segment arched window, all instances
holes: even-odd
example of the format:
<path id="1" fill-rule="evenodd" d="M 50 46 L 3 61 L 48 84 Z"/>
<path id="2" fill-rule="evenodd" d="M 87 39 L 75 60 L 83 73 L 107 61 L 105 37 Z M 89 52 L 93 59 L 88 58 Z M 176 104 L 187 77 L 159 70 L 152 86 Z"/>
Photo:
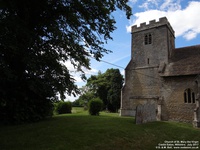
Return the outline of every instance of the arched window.
<path id="1" fill-rule="evenodd" d="M 144 42 L 146 46 L 148 43 L 148 36 L 146 34 L 145 37 Z"/>
<path id="2" fill-rule="evenodd" d="M 187 103 L 195 103 L 195 93 L 189 88 L 185 90 L 184 93 L 184 102 Z"/>
<path id="3" fill-rule="evenodd" d="M 149 38 L 148 41 L 149 39 L 149 44 L 153 43 L 152 42 L 152 36 L 153 35 L 149 34 Z"/>
<path id="4" fill-rule="evenodd" d="M 192 94 L 192 103 L 195 103 L 195 95 L 193 91 Z"/>
<path id="5" fill-rule="evenodd" d="M 151 33 L 147 33 L 149 34 L 145 34 L 144 39 L 144 44 L 147 45 L 152 43 L 152 37 Z"/>

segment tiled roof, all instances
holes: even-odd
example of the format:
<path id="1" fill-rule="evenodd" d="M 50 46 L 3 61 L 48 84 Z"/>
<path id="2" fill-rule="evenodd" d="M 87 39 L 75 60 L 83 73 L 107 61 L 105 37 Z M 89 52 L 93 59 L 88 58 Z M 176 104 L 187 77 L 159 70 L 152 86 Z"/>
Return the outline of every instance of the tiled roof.
<path id="1" fill-rule="evenodd" d="M 200 45 L 196 45 L 196 46 L 185 47 L 176 49 L 175 48 L 172 52 L 171 58 L 169 60 L 169 64 L 166 65 L 165 68 L 164 72 L 159 75 L 164 76 L 173 76 L 190 75 L 195 75 L 200 74 Z"/>

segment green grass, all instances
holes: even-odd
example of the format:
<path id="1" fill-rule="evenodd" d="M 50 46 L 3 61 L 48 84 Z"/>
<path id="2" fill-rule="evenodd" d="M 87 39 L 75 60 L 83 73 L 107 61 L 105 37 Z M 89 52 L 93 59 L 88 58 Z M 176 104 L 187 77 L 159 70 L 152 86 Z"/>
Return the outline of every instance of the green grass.
<path id="1" fill-rule="evenodd" d="M 72 114 L 61 115 L 55 116 L 53 118 L 37 123 L 20 125 L 16 126 L 1 126 L 0 131 L 0 150 L 142 150 L 155 149 L 155 146 L 166 141 L 184 141 L 200 141 L 200 129 L 195 129 L 190 124 L 171 122 L 155 122 L 139 125 L 134 125 L 134 118 L 130 117 L 119 117 L 119 115 L 115 113 L 109 113 L 101 112 L 99 116 L 91 116 L 85 111 L 83 111 L 83 108 L 77 108 L 72 110 Z"/>

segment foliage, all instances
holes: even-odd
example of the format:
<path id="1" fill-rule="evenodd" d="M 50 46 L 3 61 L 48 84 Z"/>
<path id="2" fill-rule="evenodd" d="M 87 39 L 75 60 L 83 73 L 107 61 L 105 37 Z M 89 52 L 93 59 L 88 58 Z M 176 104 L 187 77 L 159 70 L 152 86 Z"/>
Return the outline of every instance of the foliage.
<path id="1" fill-rule="evenodd" d="M 92 115 L 99 115 L 99 113 L 102 109 L 103 103 L 101 99 L 99 98 L 95 98 L 91 100 L 90 100 L 88 104 L 89 106 L 89 114 Z"/>
<path id="2" fill-rule="evenodd" d="M 8 124 L 12 123 L 13 124 L 19 124 L 27 122 L 36 122 L 40 120 L 45 118 L 50 117 L 53 115 L 53 104 L 49 101 L 45 99 L 36 99 L 38 98 L 32 99 L 30 97 L 29 102 L 26 98 L 24 101 L 22 100 L 19 101 L 21 102 L 17 102 L 17 100 L 15 100 L 7 102 L 7 104 L 8 106 L 8 103 L 12 103 L 13 109 L 9 108 L 4 106 L 0 108 L 1 117 L 0 115 L 1 122 Z"/>
<path id="3" fill-rule="evenodd" d="M 55 112 L 58 114 L 62 114 L 71 113 L 72 109 L 72 103 L 70 101 L 64 102 L 65 101 L 61 101 L 57 103 L 55 103 Z"/>
<path id="4" fill-rule="evenodd" d="M 76 100 L 72 102 L 72 107 L 82 107 L 81 101 L 78 99 L 76 99 Z"/>
<path id="5" fill-rule="evenodd" d="M 87 85 L 89 89 L 89 92 L 94 93 L 95 96 L 100 98 L 103 100 L 105 108 L 103 109 L 106 109 L 111 112 L 117 112 L 117 111 L 120 107 L 120 101 L 121 89 L 123 85 L 123 78 L 119 70 L 120 69 L 109 69 L 104 73 L 100 73 L 99 71 L 99 74 L 95 76 L 96 75 L 91 76 L 87 81 Z M 87 92 L 83 95 L 87 96 Z"/>
<path id="6" fill-rule="evenodd" d="M 123 85 L 123 81 L 124 81 L 122 76 L 119 70 L 120 69 L 110 69 L 106 71 L 107 80 L 110 81 L 110 83 L 109 81 L 110 87 L 108 89 L 107 99 L 108 103 L 108 110 L 112 112 L 117 112 L 120 107 L 121 97 L 121 89 Z"/>
<path id="7" fill-rule="evenodd" d="M 86 110 L 88 106 L 88 102 L 92 99 L 96 97 L 94 93 L 90 92 L 85 92 L 87 93 L 82 94 L 78 99 L 73 102 L 74 103 L 79 105 L 76 106 L 83 106 Z"/>
<path id="8" fill-rule="evenodd" d="M 110 34 L 115 28 L 115 20 L 111 13 L 117 9 L 125 11 L 128 19 L 131 14 L 131 9 L 127 4 L 129 0 L 103 1 L 97 0 L 93 1 L 81 0 L 72 0 L 74 1 L 63 0 L 1 0 L 0 5 L 0 92 L 0 118 L 14 122 L 32 121 L 40 119 L 48 116 L 51 109 L 52 103 L 56 101 L 58 93 L 64 100 L 64 93 L 71 94 L 80 93 L 75 83 L 75 80 L 70 73 L 70 70 L 63 64 L 70 61 L 76 71 L 82 72 L 81 77 L 85 79 L 83 68 L 90 68 L 88 56 L 93 56 L 98 60 L 106 53 L 111 52 L 102 46 L 111 38 Z"/>

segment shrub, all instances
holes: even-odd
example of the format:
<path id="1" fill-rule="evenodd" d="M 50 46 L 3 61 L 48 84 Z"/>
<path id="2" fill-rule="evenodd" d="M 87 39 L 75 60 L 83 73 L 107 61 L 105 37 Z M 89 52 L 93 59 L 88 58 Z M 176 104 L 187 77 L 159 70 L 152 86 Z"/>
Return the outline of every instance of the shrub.
<path id="1" fill-rule="evenodd" d="M 23 99 L 23 97 L 21 100 L 17 99 L 8 102 L 4 101 L 3 100 L 2 102 L 0 97 L 0 125 L 1 123 L 10 124 L 20 124 L 25 123 L 36 122 L 52 116 L 53 114 L 53 103 L 47 99 L 42 97 L 32 98 L 34 97 L 27 97 L 27 99 Z"/>
<path id="2" fill-rule="evenodd" d="M 72 105 L 70 101 L 65 102 L 61 101 L 55 104 L 55 112 L 58 114 L 62 114 L 71 113 L 72 107 Z"/>
<path id="3" fill-rule="evenodd" d="M 99 115 L 99 113 L 102 109 L 103 105 L 103 101 L 99 98 L 95 98 L 91 100 L 90 100 L 88 105 L 89 107 L 89 114 L 92 115 Z"/>

